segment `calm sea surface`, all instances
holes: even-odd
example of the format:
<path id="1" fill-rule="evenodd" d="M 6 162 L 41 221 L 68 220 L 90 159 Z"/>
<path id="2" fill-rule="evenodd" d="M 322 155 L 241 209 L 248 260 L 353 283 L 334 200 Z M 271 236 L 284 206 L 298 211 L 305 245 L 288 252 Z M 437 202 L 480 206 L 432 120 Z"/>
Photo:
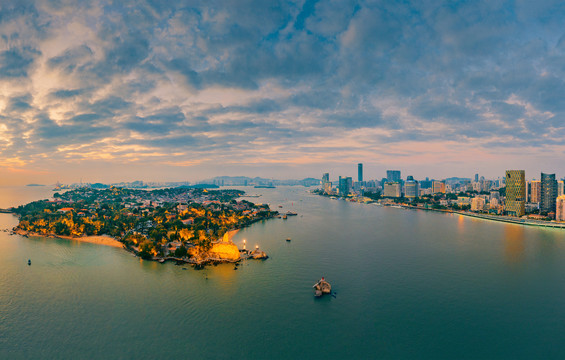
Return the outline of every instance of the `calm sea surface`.
<path id="1" fill-rule="evenodd" d="M 272 257 L 264 262 L 247 261 L 235 271 L 233 265 L 220 265 L 201 271 L 141 260 L 120 249 L 64 240 L 19 237 L 0 232 L 0 359 L 35 358 L 123 358 L 128 359 L 172 357 L 197 359 L 360 358 L 565 358 L 565 231 L 533 228 L 450 215 L 350 203 L 310 195 L 304 187 L 280 187 L 276 189 L 243 188 L 249 194 L 263 194 L 249 201 L 270 203 L 272 208 L 297 211 L 300 216 L 257 223 L 239 232 L 233 240 L 239 244 L 258 245 Z M 0 208 L 51 196 L 50 188 L 0 188 Z M 336 297 L 313 298 L 312 284 L 324 275 L 337 293 Z M 15 227 L 17 219 L 10 214 L 0 214 L 0 229 Z"/>

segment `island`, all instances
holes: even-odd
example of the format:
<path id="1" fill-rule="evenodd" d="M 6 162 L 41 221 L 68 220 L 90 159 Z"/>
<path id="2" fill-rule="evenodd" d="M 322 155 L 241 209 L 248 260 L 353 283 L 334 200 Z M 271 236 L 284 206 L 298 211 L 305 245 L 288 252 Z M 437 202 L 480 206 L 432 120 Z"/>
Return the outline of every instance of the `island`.
<path id="1" fill-rule="evenodd" d="M 36 201 L 11 209 L 19 218 L 19 224 L 13 229 L 14 233 L 26 236 L 36 236 L 57 237 L 121 247 L 144 259 L 164 262 L 169 260 L 201 266 L 211 262 L 237 262 L 243 259 L 264 259 L 268 256 L 257 248 L 252 251 L 238 248 L 230 239 L 240 229 L 257 221 L 273 218 L 278 215 L 278 211 L 271 211 L 268 204 L 254 204 L 245 200 L 237 200 L 245 193 L 240 190 L 212 190 L 184 187 L 161 189 L 152 191 L 112 187 L 106 189 L 81 188 L 54 194 L 53 199 Z"/>

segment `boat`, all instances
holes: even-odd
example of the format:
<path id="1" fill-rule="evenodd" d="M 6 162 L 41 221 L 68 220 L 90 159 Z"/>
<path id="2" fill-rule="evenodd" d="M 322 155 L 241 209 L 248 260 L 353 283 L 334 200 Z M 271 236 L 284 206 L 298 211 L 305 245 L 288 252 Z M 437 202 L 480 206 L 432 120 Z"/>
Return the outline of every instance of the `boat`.
<path id="1" fill-rule="evenodd" d="M 287 214 L 284 214 L 282 218 L 283 219 L 285 219 L 286 221 L 287 217 Z"/>
<path id="2" fill-rule="evenodd" d="M 277 207 L 281 208 L 284 206 L 280 205 Z"/>
<path id="3" fill-rule="evenodd" d="M 288 216 L 297 216 L 297 213 L 290 211 L 289 211 L 285 214 Z"/>
<path id="4" fill-rule="evenodd" d="M 28 265 L 31 265 L 31 261 L 32 260 L 28 259 Z"/>
<path id="5" fill-rule="evenodd" d="M 291 238 L 287 238 L 286 241 L 289 242 L 291 241 Z"/>
<path id="6" fill-rule="evenodd" d="M 324 277 L 322 277 L 313 287 L 315 290 L 315 297 L 319 297 L 325 294 L 330 294 L 331 292 L 331 286 L 327 281 L 326 282 Z"/>

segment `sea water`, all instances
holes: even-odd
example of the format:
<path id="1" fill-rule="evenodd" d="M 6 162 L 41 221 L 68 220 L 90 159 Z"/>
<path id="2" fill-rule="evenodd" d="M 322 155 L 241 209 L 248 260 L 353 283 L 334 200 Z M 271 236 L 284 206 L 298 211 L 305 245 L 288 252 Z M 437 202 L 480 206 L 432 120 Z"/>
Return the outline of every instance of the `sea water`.
<path id="1" fill-rule="evenodd" d="M 244 199 L 271 205 L 271 209 L 297 212 L 299 216 L 262 221 L 240 231 L 233 239 L 238 246 L 259 247 L 271 256 L 267 261 L 245 261 L 235 270 L 233 264 L 212 265 L 203 270 L 142 260 L 121 249 L 60 239 L 27 238 L 0 231 L 0 358 L 111 358 L 272 359 L 320 358 L 343 359 L 382 358 L 562 358 L 565 354 L 565 231 L 521 226 L 447 214 L 365 205 L 311 195 L 305 187 L 278 187 L 274 189 L 241 188 L 249 194 L 262 196 Z M 0 188 L 0 208 L 49 197 L 50 188 Z M 314 297 L 312 286 L 323 275 L 332 285 L 334 296 Z M 0 213 L 0 229 L 9 229 L 17 224 L 17 217 Z"/>

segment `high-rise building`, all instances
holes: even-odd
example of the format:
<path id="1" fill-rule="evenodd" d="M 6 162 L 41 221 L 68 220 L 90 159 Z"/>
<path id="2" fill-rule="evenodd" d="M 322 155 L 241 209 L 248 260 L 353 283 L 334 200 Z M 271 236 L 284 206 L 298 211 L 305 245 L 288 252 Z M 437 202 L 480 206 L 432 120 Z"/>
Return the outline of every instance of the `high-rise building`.
<path id="1" fill-rule="evenodd" d="M 431 182 L 427 176 L 426 179 L 419 182 L 419 185 L 421 189 L 428 189 L 432 187 L 432 180 Z"/>
<path id="2" fill-rule="evenodd" d="M 505 178 L 506 188 L 506 197 L 505 210 L 507 214 L 519 217 L 525 215 L 525 200 L 526 196 L 525 189 L 525 170 L 507 170 Z"/>
<path id="3" fill-rule="evenodd" d="M 477 196 L 471 199 L 471 206 L 470 210 L 473 211 L 484 211 L 486 200 L 482 197 Z"/>
<path id="4" fill-rule="evenodd" d="M 559 180 L 557 183 L 557 196 L 560 196 L 565 195 L 565 182 L 563 180 Z"/>
<path id="5" fill-rule="evenodd" d="M 331 193 L 331 183 L 329 180 L 329 173 L 324 173 L 322 177 L 322 188 L 323 192 L 327 194 Z"/>
<path id="6" fill-rule="evenodd" d="M 474 179 L 475 182 L 478 182 L 479 180 L 479 174 L 475 174 Z"/>
<path id="7" fill-rule="evenodd" d="M 556 198 L 556 216 L 555 220 L 558 221 L 565 221 L 565 195 L 563 195 Z"/>
<path id="8" fill-rule="evenodd" d="M 358 182 L 362 183 L 363 181 L 363 165 L 364 164 L 360 163 L 358 165 Z"/>
<path id="9" fill-rule="evenodd" d="M 446 192 L 445 183 L 441 181 L 433 181 L 432 184 L 432 193 L 436 194 L 437 193 L 444 193 Z"/>
<path id="10" fill-rule="evenodd" d="M 390 182 L 399 182 L 400 184 L 401 178 L 401 171 L 397 170 L 387 170 L 387 181 Z"/>
<path id="11" fill-rule="evenodd" d="M 418 182 L 412 179 L 413 180 L 407 180 L 405 184 L 405 197 L 408 198 L 415 198 L 419 196 L 419 186 Z"/>
<path id="12" fill-rule="evenodd" d="M 339 191 L 339 196 L 344 197 L 348 196 L 351 191 L 352 185 L 352 178 L 350 177 L 341 177 L 340 175 L 339 179 L 339 183 L 338 187 Z"/>
<path id="13" fill-rule="evenodd" d="M 401 195 L 401 188 L 400 183 L 396 182 L 386 182 L 384 186 L 384 194 L 382 194 L 386 197 L 400 197 Z"/>
<path id="14" fill-rule="evenodd" d="M 540 203 L 541 199 L 541 181 L 537 180 L 532 180 L 530 183 L 530 202 L 533 203 Z"/>
<path id="15" fill-rule="evenodd" d="M 547 214 L 551 213 L 555 213 L 556 208 L 557 188 L 557 182 L 554 174 L 541 173 L 541 186 L 540 207 L 540 211 Z"/>

